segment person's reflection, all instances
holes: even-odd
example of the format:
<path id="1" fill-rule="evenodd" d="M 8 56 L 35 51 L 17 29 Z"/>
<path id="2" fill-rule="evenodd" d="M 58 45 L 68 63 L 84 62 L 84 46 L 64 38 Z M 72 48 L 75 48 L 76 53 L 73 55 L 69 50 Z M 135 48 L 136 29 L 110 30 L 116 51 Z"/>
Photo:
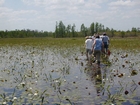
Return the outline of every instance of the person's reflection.
<path id="1" fill-rule="evenodd" d="M 96 65 L 93 65 L 88 67 L 89 71 L 88 69 L 87 73 L 90 78 L 90 79 L 93 83 L 94 85 L 95 83 L 96 92 L 97 90 L 97 96 L 101 96 L 100 95 L 104 93 L 102 93 L 103 89 L 103 83 L 104 85 L 103 79 L 105 79 L 105 73 L 102 74 L 101 70 L 103 69 L 101 68 L 97 68 Z"/>
<path id="2" fill-rule="evenodd" d="M 99 67 L 97 70 L 96 68 L 95 77 L 95 85 L 97 93 L 98 97 L 99 96 L 102 88 L 101 89 L 102 79 L 101 69 Z"/>

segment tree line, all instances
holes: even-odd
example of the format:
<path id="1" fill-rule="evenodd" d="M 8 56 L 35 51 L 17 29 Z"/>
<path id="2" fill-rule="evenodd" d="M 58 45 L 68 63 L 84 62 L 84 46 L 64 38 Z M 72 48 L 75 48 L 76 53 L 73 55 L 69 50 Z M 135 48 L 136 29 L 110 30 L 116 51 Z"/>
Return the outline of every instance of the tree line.
<path id="1" fill-rule="evenodd" d="M 75 24 L 71 25 L 70 24 L 66 26 L 61 20 L 60 22 L 56 22 L 55 30 L 54 32 L 42 31 L 26 29 L 20 30 L 16 29 L 11 31 L 6 30 L 4 31 L 0 31 L 0 38 L 19 38 L 36 37 L 48 37 L 61 38 L 70 37 L 68 38 L 73 37 L 84 37 L 88 35 L 92 36 L 93 35 L 96 33 L 103 34 L 101 33 L 106 32 L 109 37 L 135 37 L 140 36 L 140 28 L 131 27 L 133 28 L 130 30 L 125 31 L 117 30 L 116 30 L 112 28 L 111 29 L 107 27 L 106 27 L 100 23 L 96 22 L 92 22 L 90 26 L 91 27 L 87 27 L 83 24 L 81 24 L 80 31 L 78 31 L 76 30 L 76 26 Z"/>

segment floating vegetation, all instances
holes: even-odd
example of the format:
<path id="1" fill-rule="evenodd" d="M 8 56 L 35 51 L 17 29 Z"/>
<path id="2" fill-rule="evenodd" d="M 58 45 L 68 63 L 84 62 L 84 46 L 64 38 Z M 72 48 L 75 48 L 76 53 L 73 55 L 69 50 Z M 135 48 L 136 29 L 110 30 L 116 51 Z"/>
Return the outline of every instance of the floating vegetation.
<path id="1" fill-rule="evenodd" d="M 137 75 L 138 73 L 138 71 L 136 70 L 132 70 L 131 72 L 131 76 Z"/>
<path id="2" fill-rule="evenodd" d="M 84 39 L 80 38 L 70 39 L 48 39 L 36 38 L 34 39 L 1 39 L 0 46 L 1 44 L 0 51 L 0 104 L 17 105 L 24 104 L 57 105 L 72 105 L 81 104 L 85 105 L 98 104 L 108 105 L 131 104 L 138 104 L 140 93 L 140 83 L 139 79 L 140 73 L 140 68 L 139 66 L 140 62 L 139 58 L 140 54 L 138 49 L 134 50 L 128 50 L 132 48 L 128 44 L 136 42 L 138 46 L 136 39 L 135 41 L 128 39 L 130 41 L 122 40 L 118 39 L 119 44 L 116 39 L 111 39 L 112 42 L 110 46 L 111 52 L 111 56 L 102 56 L 101 67 L 98 69 L 96 63 L 89 65 L 84 52 Z M 121 47 L 121 43 L 125 44 L 126 41 L 128 48 Z"/>

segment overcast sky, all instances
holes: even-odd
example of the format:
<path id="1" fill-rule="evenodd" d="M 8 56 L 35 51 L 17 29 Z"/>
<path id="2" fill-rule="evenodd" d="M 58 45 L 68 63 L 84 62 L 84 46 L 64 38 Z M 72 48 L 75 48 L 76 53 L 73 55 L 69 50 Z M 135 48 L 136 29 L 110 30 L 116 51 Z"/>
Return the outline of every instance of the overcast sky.
<path id="1" fill-rule="evenodd" d="M 132 27 L 136 27 L 136 28 L 140 27 L 140 0 L 0 0 L 0 30 L 11 30 L 20 29 L 18 30 L 24 29 L 28 29 L 42 31 L 40 30 L 47 31 L 53 31 L 55 30 L 56 22 L 58 22 L 58 24 L 61 20 L 66 27 L 69 23 L 71 25 L 75 24 L 76 26 L 76 31 L 79 31 L 80 29 L 81 24 L 83 24 L 87 27 L 90 27 L 91 23 L 96 22 L 100 23 L 106 27 L 112 28 L 116 30 L 122 30 L 126 31 L 132 29 Z"/>

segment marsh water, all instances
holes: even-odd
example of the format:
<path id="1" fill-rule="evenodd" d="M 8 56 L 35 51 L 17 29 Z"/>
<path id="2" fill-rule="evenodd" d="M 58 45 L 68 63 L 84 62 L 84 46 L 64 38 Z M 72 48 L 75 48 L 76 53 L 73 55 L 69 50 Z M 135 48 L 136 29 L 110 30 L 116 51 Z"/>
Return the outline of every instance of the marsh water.
<path id="1" fill-rule="evenodd" d="M 0 47 L 0 104 L 17 105 L 63 105 L 136 105 L 140 104 L 140 54 L 137 50 L 131 51 L 125 51 L 120 49 L 116 50 L 115 49 L 111 50 L 111 55 L 108 57 L 102 57 L 101 67 L 97 68 L 96 64 L 90 65 L 86 59 L 85 55 L 84 50 L 79 47 L 72 47 L 66 48 L 56 47 L 52 47 L 28 46 L 20 46 L 16 45 L 14 46 L 6 46 Z"/>

